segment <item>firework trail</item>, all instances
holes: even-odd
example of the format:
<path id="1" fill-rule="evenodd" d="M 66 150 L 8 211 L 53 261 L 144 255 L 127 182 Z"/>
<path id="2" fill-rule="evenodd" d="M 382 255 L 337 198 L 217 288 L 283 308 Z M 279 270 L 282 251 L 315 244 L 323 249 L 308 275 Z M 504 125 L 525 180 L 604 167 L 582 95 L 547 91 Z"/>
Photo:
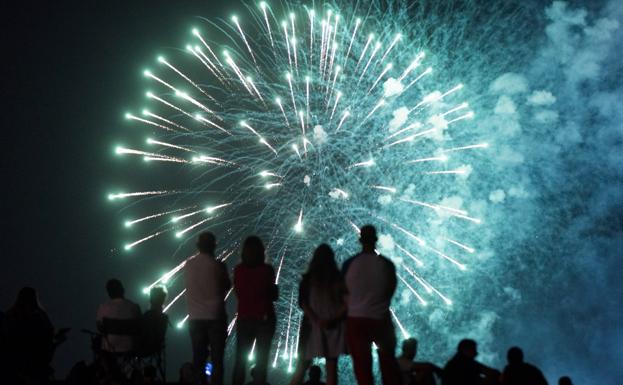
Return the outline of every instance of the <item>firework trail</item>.
<path id="1" fill-rule="evenodd" d="M 126 230 L 138 233 L 124 247 L 135 252 L 144 244 L 168 236 L 174 245 L 191 239 L 207 228 L 216 233 L 223 248 L 220 258 L 234 262 L 240 240 L 253 233 L 266 239 L 269 257 L 277 270 L 282 297 L 278 305 L 280 320 L 272 354 L 276 370 L 291 370 L 300 319 L 293 292 L 313 248 L 322 241 L 329 242 L 342 260 L 356 251 L 358 226 L 373 222 L 380 230 L 379 250 L 397 262 L 400 289 L 391 314 L 405 336 L 414 331 L 411 313 L 460 303 L 461 282 L 469 279 L 470 266 L 476 262 L 478 231 L 484 220 L 469 210 L 470 196 L 460 197 L 458 187 L 468 183 L 476 162 L 490 148 L 485 138 L 470 134 L 476 116 L 462 96 L 463 85 L 439 74 L 427 60 L 427 49 L 411 39 L 409 32 L 384 28 L 373 18 L 357 16 L 353 10 L 329 6 L 310 8 L 291 4 L 274 8 L 263 2 L 245 13 L 192 30 L 192 40 L 180 55 L 158 57 L 156 65 L 143 73 L 149 82 L 148 109 L 125 115 L 133 130 L 145 130 L 146 142 L 115 148 L 119 156 L 137 158 L 160 168 L 171 185 L 163 185 L 156 179 L 134 192 L 112 191 L 109 200 L 135 203 L 127 209 L 138 213 L 144 205 L 151 209 L 125 220 Z M 178 318 L 177 326 L 182 328 L 187 319 L 182 305 L 183 289 L 174 283 L 185 267 L 183 261 L 145 288 L 146 292 L 156 284 L 168 284 L 175 292 L 166 308 Z"/>

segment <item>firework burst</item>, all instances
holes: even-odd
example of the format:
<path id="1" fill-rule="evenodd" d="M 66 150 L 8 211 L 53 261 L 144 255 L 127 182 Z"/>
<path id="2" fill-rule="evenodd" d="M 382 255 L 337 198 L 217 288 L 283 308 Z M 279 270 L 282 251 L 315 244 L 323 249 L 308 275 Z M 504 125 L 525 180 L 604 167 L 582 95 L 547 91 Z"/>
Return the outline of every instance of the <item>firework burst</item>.
<path id="1" fill-rule="evenodd" d="M 138 233 L 124 247 L 129 252 L 157 238 L 169 237 L 177 243 L 192 239 L 202 230 L 210 229 L 219 235 L 223 261 L 235 254 L 241 238 L 255 233 L 267 240 L 268 249 L 282 292 L 278 310 L 282 317 L 275 340 L 272 365 L 293 368 L 300 318 L 294 299 L 298 278 L 313 248 L 322 241 L 332 244 L 341 260 L 355 252 L 358 227 L 371 222 L 380 228 L 379 249 L 397 263 L 400 291 L 391 314 L 405 337 L 412 328 L 409 319 L 417 307 L 454 305 L 461 280 L 467 278 L 475 249 L 473 243 L 482 220 L 468 210 L 470 197 L 459 197 L 457 186 L 465 184 L 470 176 L 474 152 L 485 151 L 489 144 L 474 135 L 461 135 L 473 125 L 474 112 L 460 94 L 463 86 L 437 74 L 427 62 L 427 52 L 407 32 L 384 27 L 372 18 L 360 18 L 352 12 L 330 7 L 315 9 L 294 5 L 276 9 L 263 2 L 245 14 L 192 30 L 192 41 L 180 55 L 158 57 L 157 67 L 143 72 L 152 87 L 146 94 L 150 106 L 141 112 L 125 115 L 135 130 L 143 126 L 148 137 L 143 145 L 116 147 L 116 154 L 159 165 L 174 176 L 175 184 L 163 186 L 156 180 L 147 188 L 132 192 L 114 191 L 107 197 L 114 201 L 138 200 L 130 209 L 144 214 L 125 220 L 125 227 Z M 177 290 L 165 309 L 179 315 L 178 328 L 183 326 L 187 317 L 176 301 L 183 297 L 183 289 L 171 284 L 184 268 L 185 260 L 145 288 L 146 292 L 156 284 L 168 284 Z M 141 205 L 152 207 L 155 202 L 160 210 L 148 212 Z"/>

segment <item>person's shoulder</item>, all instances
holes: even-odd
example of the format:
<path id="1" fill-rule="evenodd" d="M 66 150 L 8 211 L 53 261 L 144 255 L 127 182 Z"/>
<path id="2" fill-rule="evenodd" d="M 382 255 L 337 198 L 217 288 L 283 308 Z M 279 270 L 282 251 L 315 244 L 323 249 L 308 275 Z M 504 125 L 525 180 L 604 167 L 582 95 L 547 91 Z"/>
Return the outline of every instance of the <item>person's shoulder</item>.
<path id="1" fill-rule="evenodd" d="M 350 257 L 343 263 L 341 273 L 342 271 L 342 276 L 346 279 L 347 274 L 352 266 L 358 264 L 356 263 L 362 259 L 360 258 L 366 254 L 363 253 L 358 253 Z"/>
<path id="2" fill-rule="evenodd" d="M 394 265 L 393 261 L 388 257 L 384 256 L 386 255 L 378 254 L 379 258 L 384 262 L 391 265 Z"/>
<path id="3" fill-rule="evenodd" d="M 266 263 L 262 263 L 264 264 L 260 265 L 260 268 L 268 273 L 273 274 L 275 273 L 275 270 L 272 264 Z"/>
<path id="4" fill-rule="evenodd" d="M 393 261 L 389 258 L 383 255 L 379 254 L 379 257 L 381 261 L 391 269 L 395 270 L 395 265 Z"/>
<path id="5" fill-rule="evenodd" d="M 117 306 L 122 307 L 128 308 L 134 310 L 138 310 L 140 314 L 140 306 L 134 302 L 128 299 L 124 298 L 122 298 L 119 302 Z"/>
<path id="6" fill-rule="evenodd" d="M 343 266 L 343 270 L 344 270 L 354 262 L 361 256 L 364 254 L 362 253 L 358 253 L 354 255 L 353 255 L 345 260 L 342 266 Z"/>
<path id="7" fill-rule="evenodd" d="M 534 373 L 535 375 L 540 374 L 542 374 L 542 371 L 536 366 L 532 364 L 528 363 L 524 363 L 525 367 L 530 371 Z"/>
<path id="8" fill-rule="evenodd" d="M 129 306 L 137 306 L 138 308 L 138 305 L 134 302 L 126 298 L 123 298 L 121 299 L 122 303 L 123 303 Z"/>

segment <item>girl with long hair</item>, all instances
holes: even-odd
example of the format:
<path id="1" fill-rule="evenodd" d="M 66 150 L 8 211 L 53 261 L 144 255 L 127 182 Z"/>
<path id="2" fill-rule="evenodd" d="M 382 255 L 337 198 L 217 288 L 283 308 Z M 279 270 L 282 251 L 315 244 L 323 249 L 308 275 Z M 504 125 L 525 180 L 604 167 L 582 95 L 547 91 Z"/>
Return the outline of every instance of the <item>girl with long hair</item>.
<path id="1" fill-rule="evenodd" d="M 345 354 L 345 332 L 344 321 L 347 309 L 345 299 L 346 291 L 343 279 L 336 262 L 333 250 L 327 244 L 321 244 L 315 250 L 307 271 L 303 276 L 299 289 L 299 304 L 305 314 L 301 334 L 300 359 L 290 385 L 296 385 L 300 384 L 308 367 L 314 358 L 319 357 L 326 358 L 327 385 L 337 385 L 337 363 L 339 355 Z"/>
<path id="2" fill-rule="evenodd" d="M 255 340 L 255 364 L 256 383 L 262 384 L 266 383 L 266 375 L 269 351 L 275 330 L 276 320 L 273 302 L 278 299 L 278 291 L 275 282 L 275 272 L 273 267 L 265 262 L 265 249 L 262 240 L 256 236 L 250 236 L 243 243 L 241 255 L 241 263 L 234 268 L 234 289 L 238 299 L 237 324 L 237 341 L 233 380 L 233 385 L 244 385 L 247 359 Z"/>

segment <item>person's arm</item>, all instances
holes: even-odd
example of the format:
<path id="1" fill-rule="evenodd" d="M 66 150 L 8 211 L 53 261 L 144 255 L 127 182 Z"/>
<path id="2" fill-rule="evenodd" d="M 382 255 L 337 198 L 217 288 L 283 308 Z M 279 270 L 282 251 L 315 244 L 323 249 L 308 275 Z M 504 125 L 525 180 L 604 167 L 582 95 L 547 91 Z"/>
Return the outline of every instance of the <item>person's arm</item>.
<path id="1" fill-rule="evenodd" d="M 141 319 L 142 317 L 142 313 L 139 305 L 137 304 L 133 304 L 133 318 L 136 319 Z"/>
<path id="2" fill-rule="evenodd" d="M 237 296 L 239 295 L 239 280 L 237 267 L 235 267 L 233 271 L 233 289 Z"/>
<path id="3" fill-rule="evenodd" d="M 268 265 L 270 269 L 270 282 L 271 286 L 270 287 L 270 291 L 269 295 L 272 302 L 273 301 L 274 302 L 278 300 L 279 295 L 279 291 L 278 286 L 275 282 L 276 282 L 276 275 L 273 267 L 269 265 Z"/>
<path id="4" fill-rule="evenodd" d="M 232 285 L 229 275 L 227 271 L 227 267 L 225 263 L 221 262 L 222 271 L 221 274 L 221 281 L 223 285 L 223 293 L 226 295 L 227 292 L 231 289 Z"/>
<path id="5" fill-rule="evenodd" d="M 492 379 L 490 378 L 494 378 L 498 381 L 499 381 L 501 376 L 501 372 L 494 368 L 489 367 L 479 362 L 476 362 L 478 366 L 478 368 L 481 374 L 482 374 L 487 378 Z"/>
<path id="6" fill-rule="evenodd" d="M 388 263 L 388 270 L 389 268 L 388 277 L 388 294 L 390 298 L 394 295 L 397 285 L 397 280 L 396 271 L 394 263 L 390 260 L 386 258 L 386 262 Z"/>
<path id="7" fill-rule="evenodd" d="M 308 278 L 304 277 L 299 285 L 299 291 L 298 300 L 299 306 L 302 310 L 305 316 L 313 323 L 318 324 L 320 321 L 315 313 L 309 305 L 309 292 L 310 290 Z"/>
<path id="8" fill-rule="evenodd" d="M 103 305 L 100 305 L 98 308 L 96 316 L 96 327 L 98 331 L 99 332 L 103 334 L 104 334 L 103 322 L 104 314 Z"/>
<path id="9" fill-rule="evenodd" d="M 538 379 L 538 385 L 548 385 L 548 383 L 545 377 L 542 372 L 542 371 L 537 368 L 538 374 L 537 373 Z"/>
<path id="10" fill-rule="evenodd" d="M 336 324 L 345 318 L 347 314 L 347 290 L 344 281 L 340 281 L 337 285 L 339 285 L 337 289 L 339 294 L 338 296 L 341 300 L 341 304 L 338 309 L 336 317 L 333 321 Z"/>
<path id="11" fill-rule="evenodd" d="M 442 369 L 435 365 L 431 363 L 427 362 L 414 362 L 412 368 L 412 370 L 417 371 L 421 371 L 435 373 L 439 375 L 441 375 L 442 371 Z"/>

